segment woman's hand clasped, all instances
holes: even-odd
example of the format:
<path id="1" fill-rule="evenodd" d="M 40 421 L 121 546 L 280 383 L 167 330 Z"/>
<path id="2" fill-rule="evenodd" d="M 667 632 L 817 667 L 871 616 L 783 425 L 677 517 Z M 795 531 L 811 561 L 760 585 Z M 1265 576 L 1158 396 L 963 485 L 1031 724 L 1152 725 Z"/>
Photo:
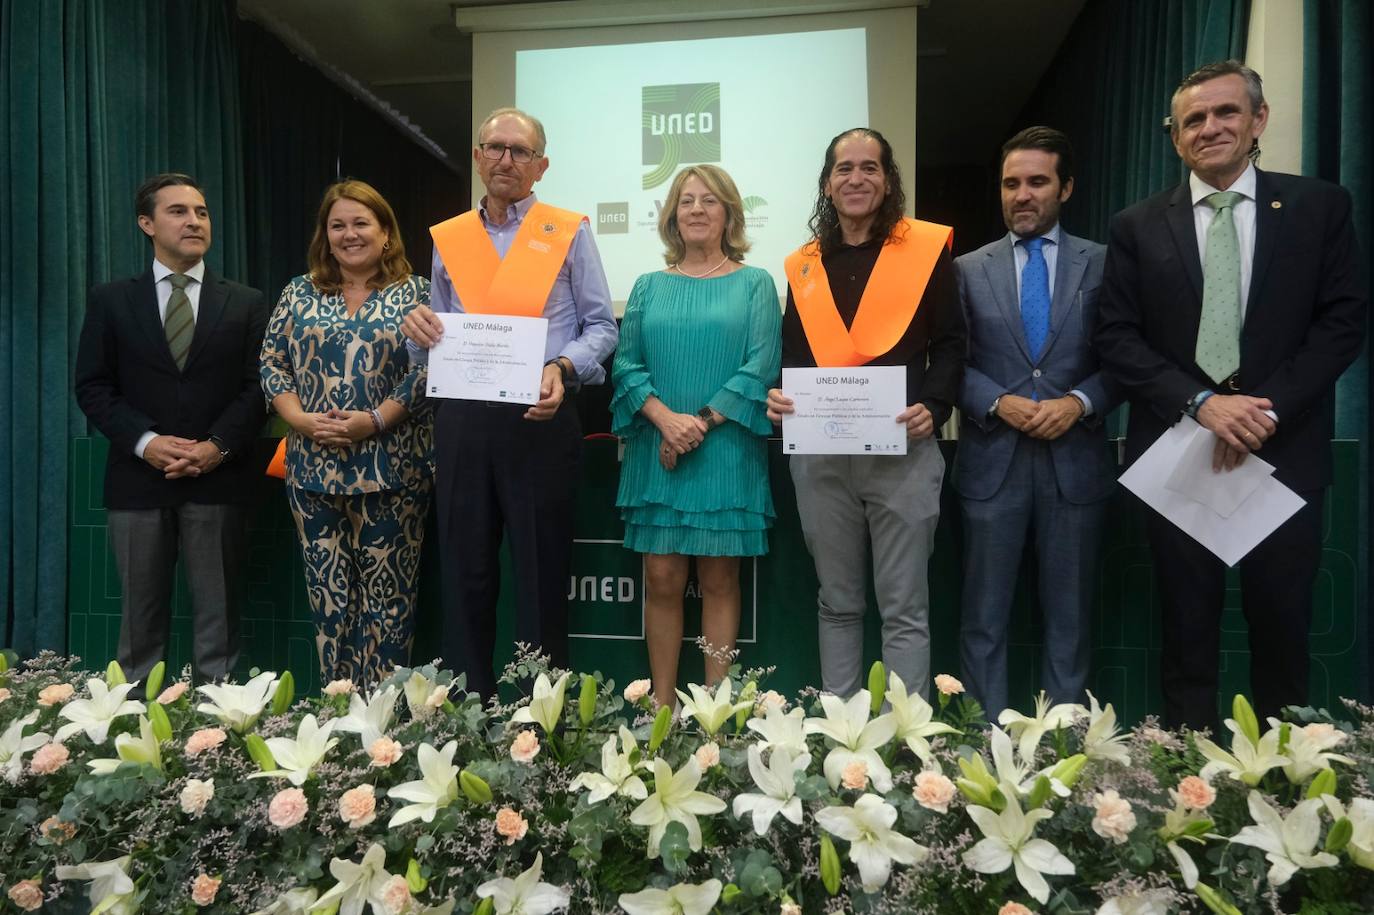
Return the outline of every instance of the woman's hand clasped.
<path id="1" fill-rule="evenodd" d="M 669 471 L 675 468 L 678 457 L 700 446 L 710 428 L 700 416 L 677 413 L 669 413 L 658 421 L 657 426 L 662 437 L 658 455 L 662 466 Z"/>
<path id="2" fill-rule="evenodd" d="M 350 446 L 374 434 L 376 430 L 370 414 L 366 411 L 332 409 L 326 413 L 302 413 L 295 425 L 296 430 L 318 444 L 336 447 Z"/>

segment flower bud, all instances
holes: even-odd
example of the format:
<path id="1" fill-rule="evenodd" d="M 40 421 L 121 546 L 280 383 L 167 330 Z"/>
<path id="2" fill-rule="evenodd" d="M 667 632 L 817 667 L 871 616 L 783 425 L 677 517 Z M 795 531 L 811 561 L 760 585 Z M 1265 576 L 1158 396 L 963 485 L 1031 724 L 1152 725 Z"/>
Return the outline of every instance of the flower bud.
<path id="1" fill-rule="evenodd" d="M 1346 817 L 1341 817 L 1334 822 L 1328 834 L 1325 845 L 1325 849 L 1328 853 L 1337 854 L 1344 850 L 1349 843 L 1353 835 L 1353 823 Z"/>
<path id="2" fill-rule="evenodd" d="M 1307 799 L 1318 798 L 1326 794 L 1335 794 L 1337 781 L 1335 772 L 1330 767 L 1319 771 L 1310 783 L 1306 793 Z"/>
<path id="3" fill-rule="evenodd" d="M 1042 807 L 1049 799 L 1052 792 L 1049 778 L 1041 774 L 1036 779 L 1031 791 L 1027 799 L 1027 809 L 1032 810 Z"/>
<path id="4" fill-rule="evenodd" d="M 822 833 L 820 841 L 820 871 L 823 884 L 829 895 L 833 896 L 837 894 L 840 888 L 841 878 L 841 867 L 838 854 L 833 843 L 828 834 Z"/>
<path id="5" fill-rule="evenodd" d="M 742 894 L 741 888 L 732 882 L 724 886 L 720 898 L 723 903 L 729 905 Z"/>
<path id="6" fill-rule="evenodd" d="M 1087 755 L 1079 753 L 1069 757 L 1058 763 L 1052 771 L 1051 776 L 1059 781 L 1067 788 L 1072 788 L 1079 778 L 1087 762 Z"/>
<path id="7" fill-rule="evenodd" d="M 115 687 L 127 683 L 127 679 L 123 670 L 117 660 L 111 660 L 107 666 L 105 677 L 106 682 L 109 687 Z"/>
<path id="8" fill-rule="evenodd" d="M 651 731 L 647 750 L 651 754 L 655 753 L 668 734 L 672 721 L 672 711 L 666 704 L 658 709 Z"/>
<path id="9" fill-rule="evenodd" d="M 597 695 L 597 684 L 595 678 L 590 675 L 584 674 L 581 679 L 581 690 L 579 695 L 578 704 L 579 719 L 583 727 L 589 726 L 595 715 Z"/>
<path id="10" fill-rule="evenodd" d="M 256 734 L 249 734 L 244 739 L 245 747 L 250 757 L 258 766 L 261 771 L 272 771 L 278 768 L 273 754 L 262 737 Z"/>
<path id="11" fill-rule="evenodd" d="M 884 701 L 887 679 L 884 663 L 880 660 L 874 662 L 869 672 L 868 679 L 868 689 L 871 699 L 871 714 L 876 715 L 880 710 Z"/>
<path id="12" fill-rule="evenodd" d="M 166 669 L 166 661 L 159 661 L 152 669 L 147 677 L 145 695 L 148 702 L 154 702 L 161 691 Z"/>
<path id="13" fill-rule="evenodd" d="M 150 722 L 153 734 L 159 742 L 170 740 L 172 736 L 172 727 L 165 708 L 158 702 L 150 702 L 147 707 L 147 716 Z"/>
<path id="14" fill-rule="evenodd" d="M 271 715 L 276 716 L 284 714 L 289 708 L 294 698 L 294 677 L 288 669 L 282 673 L 271 704 Z"/>
<path id="15" fill-rule="evenodd" d="M 408 888 L 412 894 L 417 894 L 423 891 L 428 886 L 428 881 L 421 875 L 419 862 L 412 857 L 409 861 L 405 877 Z"/>
<path id="16" fill-rule="evenodd" d="M 492 897 L 486 897 L 481 900 L 474 910 L 473 915 L 493 915 L 494 911 L 494 902 Z"/>
<path id="17" fill-rule="evenodd" d="M 485 780 L 465 768 L 459 774 L 459 781 L 461 789 L 468 800 L 474 804 L 483 805 L 490 803 L 493 796 L 489 785 Z"/>

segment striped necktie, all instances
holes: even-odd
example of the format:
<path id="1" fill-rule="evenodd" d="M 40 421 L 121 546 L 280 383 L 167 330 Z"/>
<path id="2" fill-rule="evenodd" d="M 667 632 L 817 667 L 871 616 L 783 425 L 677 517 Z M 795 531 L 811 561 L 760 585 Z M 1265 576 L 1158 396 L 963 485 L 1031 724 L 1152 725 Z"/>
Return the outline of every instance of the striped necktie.
<path id="1" fill-rule="evenodd" d="M 185 290 L 191 279 L 188 275 L 174 273 L 167 277 L 173 288 L 169 299 L 164 324 L 165 335 L 173 359 L 179 369 L 184 369 L 194 332 L 195 319 L 189 298 Z"/>

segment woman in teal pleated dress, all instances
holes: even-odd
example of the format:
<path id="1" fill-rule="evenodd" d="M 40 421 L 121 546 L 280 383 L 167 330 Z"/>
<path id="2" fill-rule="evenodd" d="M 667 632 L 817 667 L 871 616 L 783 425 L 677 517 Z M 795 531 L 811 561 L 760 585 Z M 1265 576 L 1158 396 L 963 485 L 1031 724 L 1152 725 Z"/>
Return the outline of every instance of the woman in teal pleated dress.
<path id="1" fill-rule="evenodd" d="M 625 547 L 645 555 L 645 626 L 654 695 L 659 703 L 673 706 L 683 625 L 683 600 L 690 560 L 694 558 L 703 602 L 702 633 L 708 647 L 705 670 L 708 685 L 725 677 L 734 649 L 740 618 L 739 558 L 764 555 L 774 512 L 768 483 L 766 393 L 780 371 L 781 314 L 775 286 L 768 272 L 742 263 L 747 248 L 741 198 L 732 179 L 718 166 L 698 165 L 684 169 L 673 180 L 658 224 L 668 268 L 639 277 L 628 301 L 614 365 L 613 428 L 626 444 L 617 501 L 625 521 Z"/>

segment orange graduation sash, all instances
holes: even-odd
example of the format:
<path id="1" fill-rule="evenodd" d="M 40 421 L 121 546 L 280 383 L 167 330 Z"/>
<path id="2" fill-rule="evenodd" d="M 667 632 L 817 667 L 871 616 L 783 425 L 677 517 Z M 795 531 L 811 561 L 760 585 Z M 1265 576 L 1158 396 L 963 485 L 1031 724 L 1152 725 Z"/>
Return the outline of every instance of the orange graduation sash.
<path id="1" fill-rule="evenodd" d="M 902 337 L 914 317 L 941 250 L 952 246 L 952 227 L 904 217 L 905 232 L 900 231 L 882 247 L 849 330 L 838 312 L 821 259 L 818 244 L 813 240 L 792 253 L 785 261 L 785 271 L 801 323 L 818 367 L 860 366 L 890 351 Z"/>
<path id="2" fill-rule="evenodd" d="M 431 227 L 431 235 L 464 310 L 469 313 L 530 317 L 540 316 L 578 228 L 588 217 L 536 201 L 527 212 L 505 257 L 499 255 L 477 211 L 472 210 Z"/>

